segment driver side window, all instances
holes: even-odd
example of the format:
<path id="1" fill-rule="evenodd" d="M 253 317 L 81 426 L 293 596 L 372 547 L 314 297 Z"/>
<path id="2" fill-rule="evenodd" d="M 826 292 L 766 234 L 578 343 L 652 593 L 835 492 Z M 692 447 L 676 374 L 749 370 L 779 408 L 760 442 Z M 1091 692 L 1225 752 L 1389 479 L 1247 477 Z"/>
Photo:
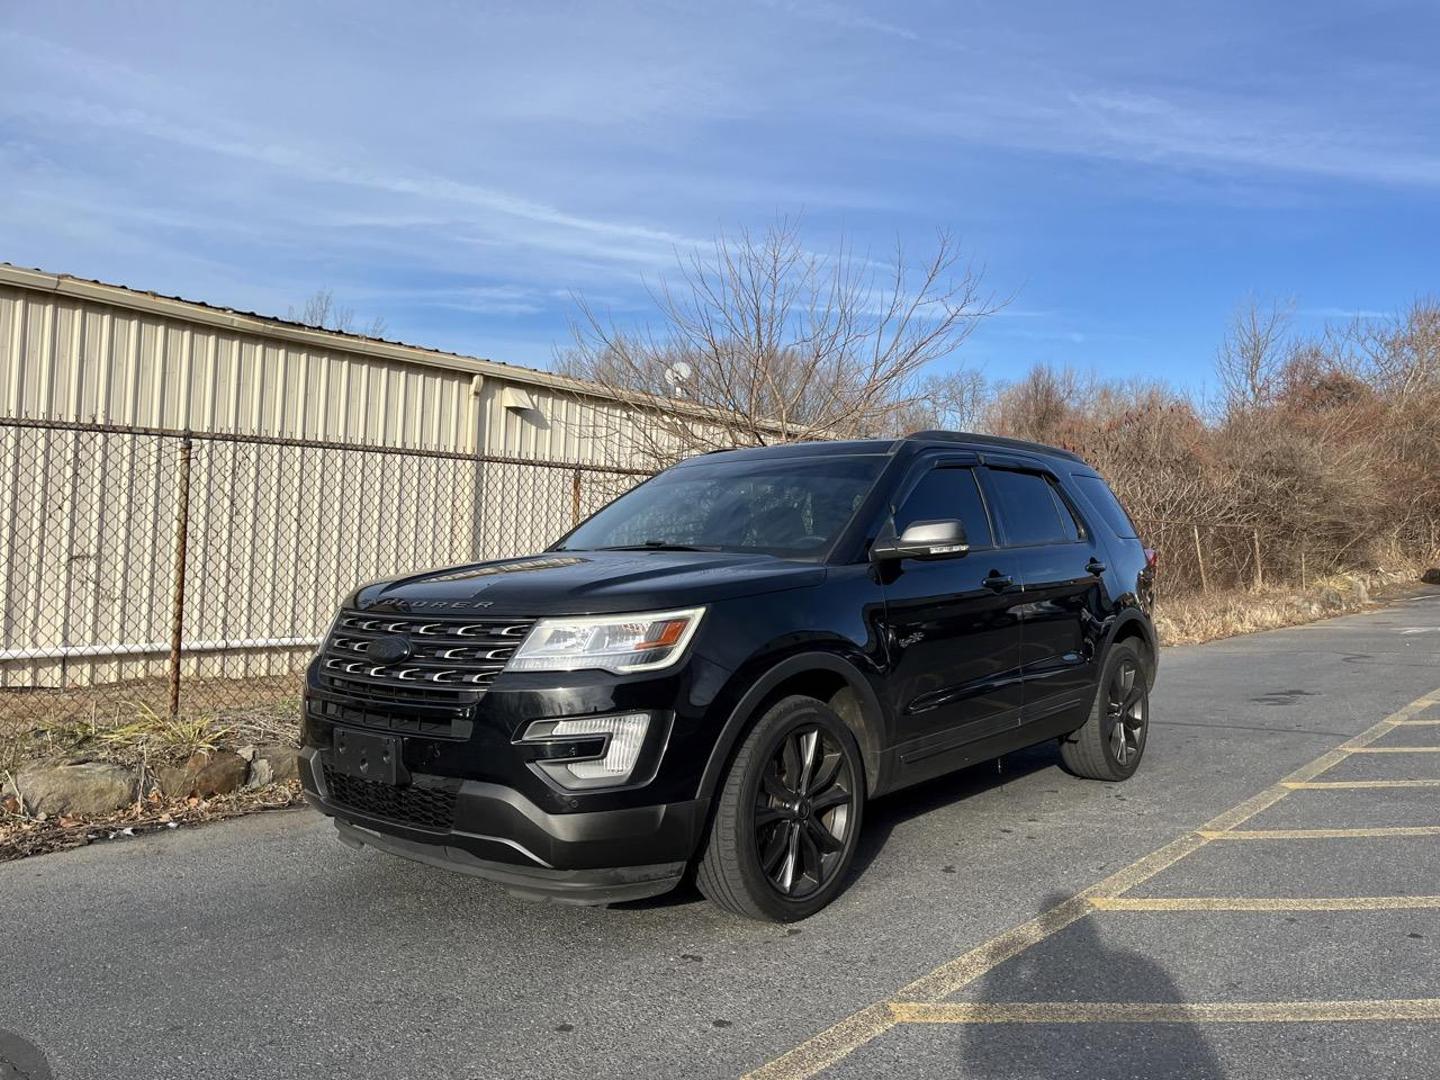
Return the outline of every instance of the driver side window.
<path id="1" fill-rule="evenodd" d="M 915 521 L 958 519 L 964 524 L 969 545 L 974 549 L 993 546 L 992 533 L 986 509 L 972 468 L 961 466 L 951 467 L 939 466 L 926 473 L 895 512 L 895 528 L 898 535 Z"/>

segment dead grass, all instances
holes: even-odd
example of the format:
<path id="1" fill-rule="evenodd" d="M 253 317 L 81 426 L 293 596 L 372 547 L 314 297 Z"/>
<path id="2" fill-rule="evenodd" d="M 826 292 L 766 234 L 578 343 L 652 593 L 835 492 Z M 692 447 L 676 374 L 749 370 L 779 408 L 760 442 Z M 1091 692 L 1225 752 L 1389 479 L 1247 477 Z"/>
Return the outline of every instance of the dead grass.
<path id="1" fill-rule="evenodd" d="M 61 817 L 39 820 L 0 809 L 0 862 L 85 846 L 93 842 L 207 823 L 252 813 L 301 805 L 303 801 L 298 783 L 286 782 L 207 799 L 166 800 L 153 790 L 148 797 L 104 817 L 86 819 Z"/>
<path id="2" fill-rule="evenodd" d="M 0 690 L 0 771 L 17 769 L 26 760 L 87 757 L 129 764 L 183 759 L 195 751 L 264 743 L 294 743 L 298 735 L 300 676 L 251 679 L 189 679 L 185 684 L 180 716 L 169 717 L 164 681 L 152 680 L 70 689 Z"/>
<path id="3" fill-rule="evenodd" d="M 1330 576 L 1302 589 L 1293 586 L 1258 589 L 1237 589 L 1187 594 L 1165 598 L 1157 602 L 1155 620 L 1160 639 L 1164 645 L 1192 644 L 1236 635 L 1302 624 L 1349 612 L 1362 610 L 1415 584 L 1417 577 L 1411 572 L 1375 570 Z"/>

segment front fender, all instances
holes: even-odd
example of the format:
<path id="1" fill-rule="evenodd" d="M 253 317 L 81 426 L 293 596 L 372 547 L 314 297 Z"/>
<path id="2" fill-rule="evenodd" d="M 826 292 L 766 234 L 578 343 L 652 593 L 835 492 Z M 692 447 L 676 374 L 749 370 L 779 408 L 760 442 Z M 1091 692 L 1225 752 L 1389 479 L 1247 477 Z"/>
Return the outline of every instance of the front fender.
<path id="1" fill-rule="evenodd" d="M 776 689 L 789 680 L 816 672 L 824 672 L 839 676 L 856 695 L 861 714 L 858 725 L 852 718 L 847 718 L 861 748 L 866 770 L 867 786 L 872 792 L 876 789 L 885 721 L 879 697 L 870 681 L 855 663 L 838 653 L 810 649 L 773 662 L 754 681 L 744 672 L 737 674 L 737 681 L 749 681 L 749 685 L 729 712 L 702 774 L 699 796 L 710 800 L 722 781 L 740 742 L 759 714 L 759 708 Z"/>

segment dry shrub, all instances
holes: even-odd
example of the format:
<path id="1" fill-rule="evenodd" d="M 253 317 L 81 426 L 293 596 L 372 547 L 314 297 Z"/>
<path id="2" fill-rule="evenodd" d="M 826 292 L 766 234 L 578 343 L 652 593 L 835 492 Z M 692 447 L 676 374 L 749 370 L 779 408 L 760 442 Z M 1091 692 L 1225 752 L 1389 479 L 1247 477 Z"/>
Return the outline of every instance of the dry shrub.
<path id="1" fill-rule="evenodd" d="M 1074 449 L 1106 475 L 1150 542 L 1161 547 L 1164 591 L 1180 595 L 1201 587 L 1199 559 L 1205 559 L 1208 586 L 1312 581 L 1320 575 L 1440 558 L 1440 303 L 1422 300 L 1390 320 L 1354 322 L 1309 339 L 1291 334 L 1285 307 L 1251 305 L 1239 313 L 1216 362 L 1225 399 L 1213 409 L 1162 383 L 1105 381 L 1042 365 L 993 395 L 985 414 L 990 430 Z M 1258 542 L 1262 575 L 1253 563 Z"/>

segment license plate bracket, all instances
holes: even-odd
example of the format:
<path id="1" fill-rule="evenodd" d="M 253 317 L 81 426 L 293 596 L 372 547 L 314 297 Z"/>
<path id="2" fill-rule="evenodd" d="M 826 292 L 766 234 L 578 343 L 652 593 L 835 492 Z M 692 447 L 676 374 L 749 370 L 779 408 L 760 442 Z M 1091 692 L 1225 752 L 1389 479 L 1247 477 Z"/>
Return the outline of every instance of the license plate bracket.
<path id="1" fill-rule="evenodd" d="M 398 737 L 358 732 L 336 728 L 333 735 L 332 754 L 332 766 L 341 773 L 363 779 L 391 785 L 398 785 L 408 780 L 408 773 L 401 760 L 401 741 Z"/>

